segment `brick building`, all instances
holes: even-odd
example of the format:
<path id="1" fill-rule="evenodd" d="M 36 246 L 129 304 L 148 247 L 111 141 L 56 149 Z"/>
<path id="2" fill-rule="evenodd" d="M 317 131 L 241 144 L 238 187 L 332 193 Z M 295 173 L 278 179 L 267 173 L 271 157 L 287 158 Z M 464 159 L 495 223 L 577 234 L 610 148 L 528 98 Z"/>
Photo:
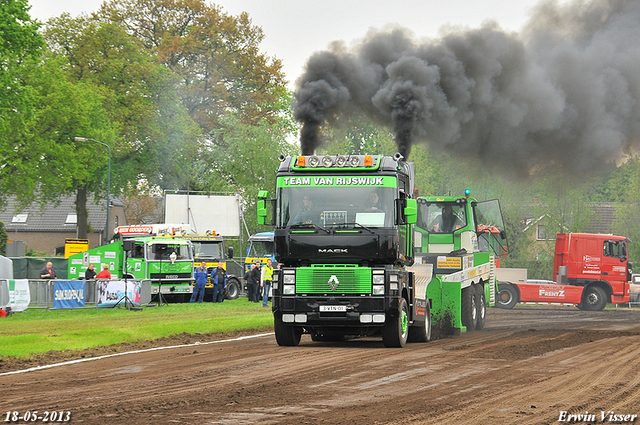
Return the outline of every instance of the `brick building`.
<path id="1" fill-rule="evenodd" d="M 7 208 L 0 213 L 0 221 L 4 222 L 9 241 L 24 241 L 26 251 L 44 251 L 46 256 L 56 256 L 56 250 L 64 247 L 65 239 L 77 239 L 77 218 L 75 210 L 75 196 L 62 197 L 56 205 L 41 207 L 37 205 L 32 205 L 24 209 L 17 209 L 15 205 L 15 199 L 9 199 Z M 99 200 L 96 205 L 93 197 L 89 197 L 87 203 L 89 231 L 87 237 L 89 241 L 89 247 L 93 248 L 104 244 L 105 239 L 106 211 L 106 200 Z M 113 234 L 113 229 L 118 226 L 127 224 L 124 211 L 124 204 L 118 199 L 110 199 L 111 207 L 109 214 L 109 233 Z"/>

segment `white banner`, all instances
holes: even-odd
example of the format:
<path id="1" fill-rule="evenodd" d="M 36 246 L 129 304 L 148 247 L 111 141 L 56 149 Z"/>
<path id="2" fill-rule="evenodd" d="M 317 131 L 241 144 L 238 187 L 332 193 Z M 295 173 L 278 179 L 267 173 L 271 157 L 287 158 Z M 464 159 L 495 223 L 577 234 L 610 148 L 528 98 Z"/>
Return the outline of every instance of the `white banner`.
<path id="1" fill-rule="evenodd" d="M 97 280 L 98 290 L 98 307 L 106 307 L 113 306 L 120 301 L 120 304 L 124 306 L 124 302 L 123 298 L 125 294 L 125 285 L 126 287 L 126 294 L 130 302 L 136 305 L 140 305 L 140 282 L 131 280 L 126 281 L 117 281 Z"/>
<path id="2" fill-rule="evenodd" d="M 30 295 L 29 284 L 28 279 L 12 279 L 8 280 L 9 284 L 10 302 L 9 306 L 12 310 L 16 312 L 20 312 L 26 310 L 30 302 Z"/>

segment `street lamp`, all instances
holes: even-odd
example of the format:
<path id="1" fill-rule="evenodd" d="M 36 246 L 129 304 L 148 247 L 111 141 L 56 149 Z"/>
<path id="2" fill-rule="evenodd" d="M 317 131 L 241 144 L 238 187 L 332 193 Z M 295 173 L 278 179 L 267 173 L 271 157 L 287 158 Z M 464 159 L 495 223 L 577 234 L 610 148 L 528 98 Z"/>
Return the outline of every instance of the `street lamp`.
<path id="1" fill-rule="evenodd" d="M 90 138 L 76 137 L 75 136 L 74 140 L 79 142 L 86 141 L 90 141 L 95 142 L 104 146 L 108 148 L 108 171 L 107 194 L 107 202 L 106 221 L 105 232 L 106 242 L 110 241 L 109 240 L 109 221 L 110 199 L 110 188 L 111 166 L 111 150 L 109 146 L 105 143 Z"/>

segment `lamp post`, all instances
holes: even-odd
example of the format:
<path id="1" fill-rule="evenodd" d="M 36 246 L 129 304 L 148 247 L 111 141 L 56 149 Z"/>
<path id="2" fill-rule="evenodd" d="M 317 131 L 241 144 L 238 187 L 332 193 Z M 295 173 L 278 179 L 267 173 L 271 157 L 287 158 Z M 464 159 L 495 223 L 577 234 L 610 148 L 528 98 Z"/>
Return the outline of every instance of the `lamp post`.
<path id="1" fill-rule="evenodd" d="M 95 142 L 104 146 L 108 148 L 108 171 L 107 194 L 107 203 L 106 220 L 105 233 L 106 243 L 109 239 L 109 221 L 110 199 L 110 188 L 111 166 L 111 150 L 109 146 L 105 143 L 90 138 L 76 137 L 73 139 L 80 142 L 85 141 L 90 141 Z"/>

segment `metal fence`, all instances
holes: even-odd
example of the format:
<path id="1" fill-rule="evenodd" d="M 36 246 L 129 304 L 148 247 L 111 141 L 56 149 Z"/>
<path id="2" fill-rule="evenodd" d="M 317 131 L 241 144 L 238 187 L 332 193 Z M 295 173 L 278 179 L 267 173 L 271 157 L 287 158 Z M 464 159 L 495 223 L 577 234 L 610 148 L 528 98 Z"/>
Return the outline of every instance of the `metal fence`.
<path id="1" fill-rule="evenodd" d="M 29 285 L 30 300 L 28 308 L 39 308 L 52 309 L 54 306 L 54 286 L 55 280 L 45 280 L 37 279 L 28 281 Z M 79 308 L 98 308 L 99 292 L 99 287 L 96 280 L 86 280 L 85 300 L 84 307 Z M 140 291 L 140 304 L 145 305 L 151 302 L 151 280 L 142 280 Z"/>

